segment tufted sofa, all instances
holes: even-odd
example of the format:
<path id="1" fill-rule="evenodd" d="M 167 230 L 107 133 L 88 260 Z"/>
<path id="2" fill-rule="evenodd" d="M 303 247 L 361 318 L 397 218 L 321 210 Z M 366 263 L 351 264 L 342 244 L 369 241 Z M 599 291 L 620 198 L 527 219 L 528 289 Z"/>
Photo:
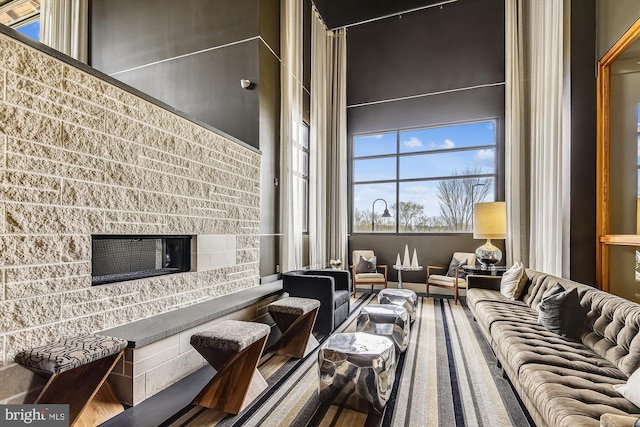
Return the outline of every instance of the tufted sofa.
<path id="1" fill-rule="evenodd" d="M 583 284 L 527 269 L 528 282 L 525 291 L 519 300 L 510 300 L 499 292 L 499 280 L 474 282 L 470 276 L 467 303 L 497 359 L 538 427 L 599 426 L 609 425 L 610 420 L 622 420 L 622 425 L 633 426 L 638 418 L 639 409 L 613 389 L 612 385 L 624 383 L 640 365 L 640 305 Z M 538 324 L 538 307 L 546 290 L 556 283 L 560 283 L 567 290 L 577 288 L 581 305 L 586 313 L 580 340 L 572 340 L 552 332 Z"/>

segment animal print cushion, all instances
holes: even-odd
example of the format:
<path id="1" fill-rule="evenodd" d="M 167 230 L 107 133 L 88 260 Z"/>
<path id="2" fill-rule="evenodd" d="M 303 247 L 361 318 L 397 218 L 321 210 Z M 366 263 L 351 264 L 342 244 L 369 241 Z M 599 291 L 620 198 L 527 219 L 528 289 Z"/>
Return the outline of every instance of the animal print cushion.
<path id="1" fill-rule="evenodd" d="M 269 312 L 276 312 L 297 315 L 303 315 L 319 307 L 321 303 L 315 299 L 295 297 L 287 297 L 270 303 L 267 308 Z"/>
<path id="2" fill-rule="evenodd" d="M 23 351 L 15 355 L 14 360 L 21 365 L 33 369 L 58 374 L 114 354 L 118 353 L 127 347 L 128 341 L 117 338 L 94 334 L 88 334 L 64 339 L 60 341 Z"/>
<path id="3" fill-rule="evenodd" d="M 242 350 L 260 339 L 268 335 L 271 329 L 268 325 L 262 323 L 233 320 L 226 320 L 214 325 L 210 328 L 197 333 L 191 336 L 190 342 L 192 346 L 211 347 L 223 350 L 234 351 L 238 352 Z"/>

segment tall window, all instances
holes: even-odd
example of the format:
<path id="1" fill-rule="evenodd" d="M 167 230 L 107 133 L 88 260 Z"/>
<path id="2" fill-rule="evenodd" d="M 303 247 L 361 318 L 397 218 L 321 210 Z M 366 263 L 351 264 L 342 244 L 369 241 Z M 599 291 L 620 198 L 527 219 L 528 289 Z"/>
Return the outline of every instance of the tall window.
<path id="1" fill-rule="evenodd" d="M 495 120 L 486 121 L 354 136 L 352 150 L 352 199 L 353 203 L 352 232 L 421 233 L 450 232 L 472 232 L 473 203 L 495 201 L 496 167 L 495 155 L 496 151 Z"/>
<path id="2" fill-rule="evenodd" d="M 302 135 L 301 136 L 301 145 L 298 147 L 301 153 L 301 162 L 299 170 L 297 172 L 302 182 L 302 207 L 303 211 L 302 230 L 304 233 L 308 233 L 309 229 L 309 160 L 310 137 L 309 126 L 304 122 L 301 128 Z"/>
<path id="3" fill-rule="evenodd" d="M 14 0 L 7 2 L 0 1 L 0 3 L 4 3 L 0 8 L 0 24 L 6 25 L 31 38 L 37 41 L 40 41 L 40 0 Z"/>

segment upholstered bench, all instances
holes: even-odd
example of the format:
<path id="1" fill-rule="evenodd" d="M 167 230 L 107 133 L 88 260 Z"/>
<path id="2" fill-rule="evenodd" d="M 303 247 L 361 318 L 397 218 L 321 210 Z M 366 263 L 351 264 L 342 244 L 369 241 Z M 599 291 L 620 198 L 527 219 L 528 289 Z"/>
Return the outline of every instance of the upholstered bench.
<path id="1" fill-rule="evenodd" d="M 124 411 L 123 406 L 114 395 L 109 385 L 105 380 L 122 355 L 128 343 L 126 340 L 100 335 L 91 334 L 63 339 L 57 342 L 23 351 L 15 355 L 16 362 L 34 371 L 52 375 L 34 403 L 39 404 L 69 404 L 69 425 L 97 425 Z"/>
<path id="2" fill-rule="evenodd" d="M 377 296 L 379 304 L 392 304 L 405 307 L 409 313 L 411 322 L 415 321 L 416 313 L 415 313 L 417 302 L 417 294 L 413 291 L 405 289 L 382 289 Z"/>
<path id="3" fill-rule="evenodd" d="M 352 333 L 338 333 L 330 336 L 320 348 L 318 357 L 320 377 L 319 392 L 321 401 L 330 401 L 364 413 L 382 413 L 391 394 L 395 379 L 396 361 L 396 351 L 393 341 L 386 337 L 359 332 Z"/>
<path id="4" fill-rule="evenodd" d="M 308 298 L 290 297 L 286 297 L 270 303 L 267 307 L 269 313 L 282 333 L 282 335 L 272 348 L 275 353 L 298 358 L 302 358 L 320 344 L 312 334 L 312 331 L 320 304 L 318 300 Z"/>
<path id="5" fill-rule="evenodd" d="M 217 371 L 212 379 L 202 390 L 192 402 L 196 405 L 219 410 L 227 413 L 238 414 L 247 406 L 263 391 L 267 388 L 267 383 L 257 369 L 258 364 L 270 331 L 270 326 L 261 323 L 232 320 L 225 320 L 214 326 L 191 336 L 190 343 L 212 366 Z"/>
<path id="6" fill-rule="evenodd" d="M 362 308 L 357 319 L 357 331 L 378 335 L 386 336 L 392 340 L 395 344 L 398 356 L 405 351 L 409 343 L 410 331 L 410 320 L 408 312 L 405 307 L 389 304 L 371 304 Z"/>

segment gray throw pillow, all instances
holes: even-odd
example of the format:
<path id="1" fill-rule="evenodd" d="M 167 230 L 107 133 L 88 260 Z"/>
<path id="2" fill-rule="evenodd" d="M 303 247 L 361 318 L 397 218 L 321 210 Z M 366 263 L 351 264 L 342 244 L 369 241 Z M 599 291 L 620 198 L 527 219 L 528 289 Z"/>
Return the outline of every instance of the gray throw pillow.
<path id="1" fill-rule="evenodd" d="M 456 270 L 460 269 L 463 266 L 468 264 L 468 260 L 466 259 L 461 262 L 459 261 L 454 257 L 452 257 L 448 270 L 446 274 L 447 277 L 455 277 L 456 275 Z M 458 276 L 459 278 L 463 278 L 467 275 L 459 271 Z"/>
<path id="2" fill-rule="evenodd" d="M 542 325 L 549 330 L 557 334 L 561 334 L 562 329 L 561 322 L 562 305 L 564 300 L 569 292 L 564 289 L 558 282 L 553 287 L 545 292 L 538 308 L 539 312 L 538 323 Z"/>
<path id="3" fill-rule="evenodd" d="M 562 304 L 561 325 L 561 330 L 562 334 L 571 339 L 579 340 L 584 329 L 584 320 L 588 311 L 588 309 L 580 305 L 580 298 L 577 291 L 577 288 L 574 288 L 568 292 Z"/>
<path id="4" fill-rule="evenodd" d="M 377 272 L 376 264 L 377 262 L 376 256 L 374 256 L 370 259 L 367 259 L 361 256 L 360 257 L 359 261 L 356 267 L 356 274 L 365 273 L 373 273 Z"/>

